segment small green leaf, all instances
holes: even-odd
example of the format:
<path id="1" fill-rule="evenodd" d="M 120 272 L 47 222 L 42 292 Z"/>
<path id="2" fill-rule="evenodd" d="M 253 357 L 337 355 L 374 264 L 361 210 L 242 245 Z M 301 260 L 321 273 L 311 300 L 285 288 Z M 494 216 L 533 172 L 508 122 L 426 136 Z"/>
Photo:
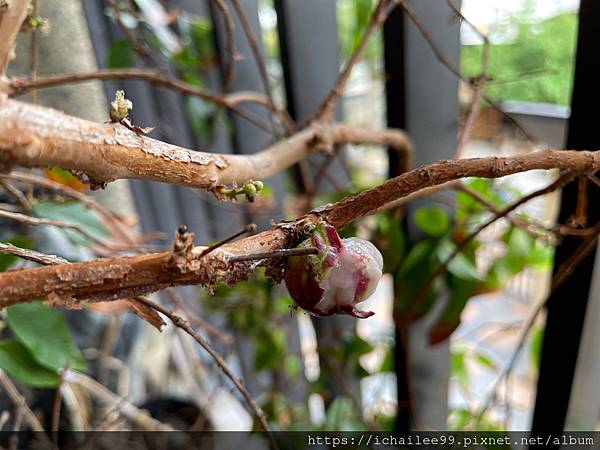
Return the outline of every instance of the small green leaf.
<path id="1" fill-rule="evenodd" d="M 477 269 L 474 259 L 466 255 L 463 250 L 452 258 L 448 265 L 448 272 L 449 272 L 459 278 L 467 280 L 482 280 L 482 276 Z M 439 244 L 436 253 L 436 255 L 440 263 L 444 262 L 452 255 L 456 248 L 456 245 L 448 239 L 443 239 Z"/>
<path id="2" fill-rule="evenodd" d="M 423 208 L 419 208 L 414 215 L 415 224 L 424 231 L 435 237 L 439 237 L 446 233 L 450 226 L 450 221 L 445 211 L 439 207 L 427 207 Z"/>
<path id="3" fill-rule="evenodd" d="M 473 291 L 476 285 L 476 281 L 469 279 L 462 279 L 454 276 L 449 278 L 448 285 L 450 298 L 443 312 L 429 332 L 429 344 L 434 345 L 440 343 L 448 339 L 453 332 L 457 329 L 460 323 L 462 313 L 467 303 L 472 296 Z"/>
<path id="4" fill-rule="evenodd" d="M 108 67 L 113 69 L 120 68 L 129 68 L 134 66 L 136 61 L 136 55 L 130 42 L 126 39 L 122 39 L 114 42 L 111 47 L 108 59 Z"/>
<path id="5" fill-rule="evenodd" d="M 22 344 L 29 349 L 33 358 L 40 364 L 55 371 L 67 367 L 84 372 L 86 368 L 83 356 L 73 341 L 64 317 L 56 310 L 45 306 L 40 302 L 34 302 L 15 305 L 7 308 L 7 321 L 12 331 Z"/>
<path id="6" fill-rule="evenodd" d="M 468 371 L 465 360 L 465 352 L 461 350 L 454 352 L 451 356 L 451 376 L 455 378 L 458 383 L 463 387 L 468 386 L 470 377 Z"/>
<path id="7" fill-rule="evenodd" d="M 302 366 L 300 358 L 296 355 L 292 354 L 285 355 L 284 364 L 285 370 L 287 375 L 290 379 L 294 380 L 298 379 Z"/>
<path id="8" fill-rule="evenodd" d="M 482 353 L 477 353 L 476 356 L 477 361 L 482 365 L 492 370 L 497 370 L 498 368 L 497 364 L 490 358 L 486 355 Z"/>
<path id="9" fill-rule="evenodd" d="M 327 411 L 323 430 L 348 431 L 364 431 L 365 427 L 355 410 L 354 405 L 351 399 L 347 397 L 339 396 L 330 404 Z"/>
<path id="10" fill-rule="evenodd" d="M 545 327 L 541 326 L 537 326 L 531 331 L 530 344 L 530 354 L 531 360 L 534 366 L 539 370 L 541 363 L 541 359 L 543 343 Z"/>
<path id="11" fill-rule="evenodd" d="M 38 387 L 54 387 L 58 385 L 60 381 L 58 373 L 39 364 L 32 356 L 26 347 L 20 342 L 16 340 L 5 340 L 0 342 L 0 367 L 17 380 L 28 385 Z"/>
<path id="12" fill-rule="evenodd" d="M 354 356 L 361 356 L 368 353 L 373 352 L 374 348 L 370 343 L 360 337 L 356 334 L 354 334 L 351 340 L 346 342 L 345 349 L 347 357 Z"/>

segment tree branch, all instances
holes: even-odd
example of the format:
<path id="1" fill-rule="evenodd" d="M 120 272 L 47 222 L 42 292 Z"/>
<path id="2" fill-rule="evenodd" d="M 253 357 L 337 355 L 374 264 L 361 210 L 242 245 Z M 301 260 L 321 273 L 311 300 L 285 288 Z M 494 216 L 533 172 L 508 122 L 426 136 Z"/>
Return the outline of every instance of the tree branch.
<path id="1" fill-rule="evenodd" d="M 211 288 L 221 283 L 233 284 L 248 277 L 254 268 L 251 262 L 229 262 L 228 258 L 232 256 L 273 251 L 295 246 L 304 235 L 307 226 L 325 220 L 338 229 L 359 218 L 372 213 L 393 200 L 407 196 L 420 190 L 466 177 L 479 177 L 496 178 L 527 170 L 560 168 L 569 169 L 574 173 L 588 174 L 600 169 L 600 152 L 547 150 L 514 157 L 492 157 L 445 161 L 424 166 L 403 174 L 379 186 L 331 205 L 327 205 L 293 221 L 280 223 L 270 230 L 227 244 L 200 258 L 206 247 L 196 247 L 185 249 L 185 253 L 166 252 L 82 262 L 74 264 L 44 267 L 5 272 L 0 274 L 0 308 L 45 297 L 52 293 L 83 300 L 87 299 L 92 301 L 128 298 L 178 285 L 201 285 Z"/>
<path id="2" fill-rule="evenodd" d="M 71 264 L 68 260 L 58 256 L 43 253 L 32 250 L 21 248 L 8 243 L 0 243 L 0 253 L 13 255 L 27 260 L 46 265 L 65 264 Z"/>
<path id="3" fill-rule="evenodd" d="M 267 96 L 256 92 L 242 91 L 223 95 L 209 90 L 198 87 L 184 81 L 169 77 L 157 70 L 141 69 L 112 69 L 83 73 L 60 75 L 54 75 L 32 79 L 16 78 L 10 79 L 9 90 L 9 96 L 15 96 L 24 94 L 34 90 L 94 80 L 129 79 L 144 80 L 154 85 L 166 87 L 186 95 L 198 97 L 233 111 L 261 128 L 270 129 L 269 125 L 263 122 L 261 118 L 238 106 L 243 103 L 259 103 L 270 109 L 274 108 Z"/>
<path id="4" fill-rule="evenodd" d="M 0 13 L 0 79 L 4 78 L 6 74 L 8 64 L 15 56 L 14 50 L 16 37 L 27 15 L 29 1 L 25 0 L 5 0 L 5 7 Z M 0 91 L 5 90 L 5 86 L 0 86 Z"/>
<path id="5" fill-rule="evenodd" d="M 405 133 L 399 130 L 385 130 L 377 131 L 355 128 L 342 124 L 320 125 L 316 124 L 262 151 L 252 155 L 217 154 L 198 152 L 169 144 L 135 133 L 120 124 L 99 124 L 62 114 L 55 110 L 8 99 L 0 105 L 0 164 L 33 167 L 61 167 L 79 172 L 87 176 L 94 188 L 117 179 L 144 179 L 207 189 L 213 189 L 218 186 L 233 184 L 241 185 L 251 179 L 265 179 L 289 167 L 306 157 L 325 140 L 328 144 L 365 143 L 388 145 L 402 151 L 410 152 L 411 144 Z"/>

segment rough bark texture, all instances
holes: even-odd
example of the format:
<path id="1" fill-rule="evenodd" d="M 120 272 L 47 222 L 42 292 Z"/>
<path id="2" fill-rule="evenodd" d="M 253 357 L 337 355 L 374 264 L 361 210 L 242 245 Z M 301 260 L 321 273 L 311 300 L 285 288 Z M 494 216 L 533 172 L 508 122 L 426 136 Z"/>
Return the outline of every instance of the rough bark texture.
<path id="1" fill-rule="evenodd" d="M 377 211 L 383 205 L 427 187 L 439 185 L 457 179 L 474 176 L 492 178 L 530 170 L 559 168 L 570 169 L 577 173 L 590 173 L 600 169 L 600 152 L 581 151 L 577 152 L 546 150 L 522 156 L 481 158 L 448 161 L 427 165 L 406 173 L 374 188 L 335 204 L 324 206 L 294 221 L 282 223 L 270 230 L 226 245 L 199 259 L 204 247 L 195 247 L 184 257 L 176 252 L 107 259 L 72 264 L 11 271 L 0 274 L 0 307 L 44 297 L 54 293 L 81 299 L 103 300 L 130 297 L 176 285 L 200 284 L 210 287 L 220 283 L 234 283 L 247 277 L 252 270 L 249 262 L 228 263 L 226 256 L 269 251 L 294 246 L 307 230 L 307 226 L 323 219 L 340 229 L 354 220 Z"/>
<path id="2" fill-rule="evenodd" d="M 15 56 L 14 47 L 16 38 L 21 26 L 27 15 L 27 9 L 29 2 L 26 0 L 4 0 L 0 13 L 0 82 L 6 82 L 4 80 L 8 64 Z"/>
<path id="3" fill-rule="evenodd" d="M 61 167 L 79 172 L 88 177 L 92 184 L 101 185 L 117 179 L 132 178 L 151 180 L 207 189 L 222 185 L 241 184 L 251 179 L 265 179 L 305 158 L 315 148 L 321 147 L 330 148 L 334 145 L 345 143 L 373 143 L 392 146 L 401 151 L 410 151 L 410 141 L 401 130 L 376 131 L 356 129 L 342 124 L 314 125 L 273 146 L 253 155 L 230 155 L 198 152 L 168 144 L 133 132 L 120 124 L 98 124 L 63 114 L 55 110 L 7 99 L 0 106 L 0 162 L 6 165 L 17 165 L 31 167 Z"/>

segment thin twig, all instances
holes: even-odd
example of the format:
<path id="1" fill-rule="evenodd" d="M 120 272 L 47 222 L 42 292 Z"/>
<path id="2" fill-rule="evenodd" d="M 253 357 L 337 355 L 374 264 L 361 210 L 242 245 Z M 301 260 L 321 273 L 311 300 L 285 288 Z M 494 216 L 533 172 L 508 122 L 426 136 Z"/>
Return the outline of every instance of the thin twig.
<path id="1" fill-rule="evenodd" d="M 61 257 L 55 255 L 47 254 L 36 251 L 15 246 L 9 243 L 0 243 L 0 253 L 9 254 L 44 265 L 61 264 L 70 264 L 69 261 Z"/>
<path id="2" fill-rule="evenodd" d="M 223 95 L 191 84 L 184 81 L 166 76 L 159 71 L 145 69 L 109 69 L 83 73 L 45 76 L 32 80 L 20 78 L 13 78 L 10 82 L 10 96 L 20 95 L 34 90 L 67 84 L 83 82 L 97 79 L 101 80 L 120 79 L 138 79 L 147 81 L 152 84 L 169 88 L 186 95 L 196 96 L 226 108 L 237 114 L 259 127 L 268 131 L 270 127 L 261 118 L 244 109 L 240 108 L 239 104 L 248 102 L 261 104 L 271 109 L 270 99 L 259 93 L 253 92 L 239 92 Z"/>
<path id="3" fill-rule="evenodd" d="M 104 404 L 113 406 L 117 404 L 116 408 L 120 414 L 132 421 L 146 431 L 175 431 L 170 425 L 159 421 L 148 414 L 148 412 L 137 407 L 128 401 L 120 397 L 92 378 L 82 373 L 77 372 L 70 369 L 61 370 L 64 383 L 68 383 L 76 384 L 86 389 L 91 395 Z"/>
<path id="4" fill-rule="evenodd" d="M 27 183 L 43 187 L 59 193 L 65 196 L 82 202 L 87 208 L 95 210 L 112 226 L 112 228 L 119 237 L 129 244 L 137 245 L 139 241 L 133 238 L 128 226 L 125 225 L 119 215 L 102 205 L 93 198 L 70 187 L 49 179 L 29 173 L 14 172 L 4 175 L 0 175 L 0 180 L 10 180 Z"/>
<path id="5" fill-rule="evenodd" d="M 496 396 L 497 391 L 503 379 L 509 376 L 513 369 L 518 356 L 523 348 L 530 331 L 539 315 L 547 304 L 552 293 L 561 286 L 564 281 L 568 278 L 573 271 L 592 250 L 600 232 L 600 222 L 590 229 L 591 234 L 575 251 L 559 268 L 554 275 L 550 287 L 550 293 L 545 300 L 540 302 L 529 315 L 520 331 L 516 346 L 509 361 L 498 376 L 489 392 L 490 393 L 477 414 L 478 421 L 480 421 L 485 413 L 491 406 Z"/>
<path id="6" fill-rule="evenodd" d="M 58 439 L 60 427 L 60 420 L 62 405 L 61 387 L 63 383 L 62 374 L 59 384 L 55 391 L 53 408 L 52 415 L 52 425 L 51 429 L 52 433 L 52 439 L 54 443 L 58 446 Z"/>
<path id="7" fill-rule="evenodd" d="M 567 171 L 551 184 L 541 189 L 535 191 L 521 198 L 521 199 L 506 207 L 498 213 L 493 215 L 490 219 L 477 226 L 473 232 L 472 232 L 460 242 L 456 244 L 455 248 L 452 252 L 431 274 L 422 284 L 416 294 L 407 314 L 407 318 L 410 319 L 429 291 L 433 283 L 440 275 L 446 271 L 448 266 L 457 255 L 477 236 L 486 228 L 499 219 L 504 217 L 525 203 L 535 198 L 554 191 L 563 187 L 575 178 L 576 174 L 571 171 Z"/>
<path id="8" fill-rule="evenodd" d="M 22 192 L 5 179 L 0 178 L 0 184 L 10 195 L 14 197 L 24 211 L 28 212 L 32 212 L 32 208 L 27 198 Z"/>
<path id="9" fill-rule="evenodd" d="M 49 225 L 76 231 L 86 238 L 102 246 L 106 243 L 97 238 L 85 230 L 84 228 L 77 224 L 71 224 L 60 221 L 42 218 L 34 217 L 19 213 L 11 212 L 0 209 L 0 217 L 31 225 Z"/>
<path id="10" fill-rule="evenodd" d="M 29 54 L 30 52 L 29 73 L 29 77 L 31 80 L 35 80 L 37 76 L 37 40 L 38 28 L 31 29 L 31 36 Z M 31 0 L 31 12 L 30 16 L 34 18 L 37 14 L 38 4 L 38 0 Z M 31 97 L 32 103 L 36 103 L 37 99 L 37 93 L 33 92 Z"/>
<path id="11" fill-rule="evenodd" d="M 362 57 L 369 41 L 373 34 L 379 29 L 393 9 L 397 5 L 397 0 L 379 0 L 371 17 L 370 22 L 359 44 L 354 52 L 339 75 L 334 86 L 319 108 L 314 117 L 316 120 L 331 119 L 338 97 L 342 95 L 345 86 L 355 65 Z"/>
<path id="12" fill-rule="evenodd" d="M 208 342 L 193 329 L 187 320 L 170 310 L 144 297 L 136 297 L 136 300 L 141 302 L 161 313 L 170 319 L 174 325 L 187 333 L 206 350 L 225 374 L 233 383 L 244 398 L 250 408 L 254 413 L 264 429 L 268 434 L 272 447 L 276 449 L 277 445 L 272 434 L 266 418 L 265 414 L 244 386 L 241 380 L 237 378 L 226 362 L 212 347 Z"/>
<path id="13" fill-rule="evenodd" d="M 227 262 L 236 262 L 256 260 L 265 259 L 286 257 L 299 256 L 309 255 L 318 253 L 318 249 L 314 247 L 309 247 L 305 248 L 300 248 L 284 249 L 276 250 L 269 252 L 256 253 L 252 254 L 240 255 L 232 256 L 227 258 Z"/>
<path id="14" fill-rule="evenodd" d="M 248 17 L 244 9 L 239 0 L 231 0 L 234 8 L 242 26 L 244 33 L 249 44 L 262 81 L 263 87 L 268 98 L 272 112 L 277 114 L 277 110 L 272 95 L 267 70 L 266 61 L 259 47 L 258 40 L 253 30 Z M 275 124 L 271 121 L 273 135 L 277 137 L 277 130 Z M 222 0 L 215 0 L 218 2 Z"/>
<path id="15" fill-rule="evenodd" d="M 504 217 L 514 226 L 522 229 L 537 239 L 540 239 L 548 243 L 556 243 L 556 239 L 557 239 L 555 230 L 546 228 L 541 224 L 532 224 L 518 217 L 514 217 L 512 214 L 508 214 Z M 472 197 L 492 212 L 496 214 L 502 214 L 502 210 L 479 192 L 462 183 L 457 183 L 456 188 Z M 545 233 L 539 233 L 529 227 L 532 225 L 538 229 L 542 230 Z M 548 234 L 552 234 L 553 238 L 549 238 Z"/>
<path id="16" fill-rule="evenodd" d="M 224 20 L 226 32 L 226 50 L 228 57 L 226 64 L 223 64 L 224 68 L 223 75 L 223 86 L 226 87 L 233 81 L 236 57 L 234 23 L 229 9 L 223 0 L 215 0 L 214 2 L 221 13 Z"/>
<path id="17" fill-rule="evenodd" d="M 196 258 L 202 258 L 216 249 L 224 245 L 242 235 L 256 231 L 258 225 L 252 223 L 245 226 L 242 230 L 209 246 L 200 253 Z"/>
<path id="18" fill-rule="evenodd" d="M 196 314 L 191 313 L 186 306 L 186 302 L 184 300 L 174 288 L 167 288 L 165 291 L 166 293 L 177 308 L 184 312 L 186 317 L 187 317 L 200 328 L 209 336 L 213 337 L 218 340 L 223 344 L 227 346 L 231 345 L 234 339 L 233 336 L 224 333 L 209 322 Z"/>
<path id="19" fill-rule="evenodd" d="M 24 410 L 25 418 L 33 431 L 38 432 L 47 440 L 49 439 L 44 432 L 44 428 L 36 416 L 27 404 L 25 397 L 21 394 L 13 383 L 3 370 L 0 368 L 0 384 L 3 390 L 15 406 L 18 407 L 22 406 Z"/>

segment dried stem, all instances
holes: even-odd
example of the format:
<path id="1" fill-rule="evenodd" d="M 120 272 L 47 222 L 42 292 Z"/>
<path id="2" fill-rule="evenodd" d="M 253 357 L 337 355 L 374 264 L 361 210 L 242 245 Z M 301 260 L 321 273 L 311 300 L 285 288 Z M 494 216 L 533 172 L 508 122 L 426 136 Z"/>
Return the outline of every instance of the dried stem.
<path id="1" fill-rule="evenodd" d="M 76 231 L 86 238 L 102 246 L 106 244 L 88 232 L 82 227 L 80 225 L 67 223 L 60 221 L 29 216 L 24 214 L 4 210 L 0 209 L 0 218 L 4 218 L 31 225 L 48 225 L 55 226 L 66 229 L 70 229 Z"/>
<path id="2" fill-rule="evenodd" d="M 129 402 L 115 394 L 97 381 L 88 376 L 78 372 L 67 369 L 62 371 L 63 382 L 69 384 L 76 384 L 86 389 L 91 395 L 102 403 L 109 406 L 113 406 L 120 414 L 147 431 L 174 431 L 172 427 L 153 418 L 144 410 L 138 408 Z"/>
<path id="3" fill-rule="evenodd" d="M 514 226 L 522 229 L 537 239 L 541 239 L 549 243 L 556 243 L 556 235 L 555 231 L 547 228 L 540 224 L 532 224 L 518 217 L 514 217 L 512 214 L 508 214 L 504 217 Z M 456 188 L 472 197 L 489 210 L 497 215 L 502 214 L 502 210 L 492 203 L 492 202 L 479 192 L 462 183 L 458 183 Z M 543 230 L 543 234 L 536 231 L 531 228 L 531 225 L 538 229 Z M 553 237 L 549 238 L 548 234 L 549 234 Z"/>
<path id="4" fill-rule="evenodd" d="M 226 31 L 226 50 L 228 57 L 227 61 L 224 65 L 223 84 L 226 88 L 231 82 L 233 80 L 236 57 L 234 26 L 234 22 L 228 7 L 223 0 L 214 0 L 214 2 L 221 14 L 224 20 Z"/>
<path id="5" fill-rule="evenodd" d="M 145 80 L 152 84 L 169 88 L 189 96 L 196 96 L 233 111 L 261 128 L 268 130 L 269 126 L 259 117 L 238 106 L 243 103 L 258 103 L 272 109 L 271 101 L 262 94 L 254 92 L 237 92 L 224 95 L 193 85 L 184 81 L 166 76 L 159 71 L 144 69 L 114 69 L 110 70 L 101 70 L 93 72 L 40 77 L 34 80 L 30 79 L 14 78 L 10 81 L 9 96 L 21 95 L 35 90 L 68 84 L 83 82 L 91 80 L 132 79 Z"/>
<path id="6" fill-rule="evenodd" d="M 315 247 L 308 247 L 306 248 L 301 248 L 285 249 L 275 250 L 270 252 L 256 253 L 251 254 L 234 256 L 227 258 L 227 262 L 237 262 L 267 259 L 287 257 L 309 255 L 318 253 L 318 249 Z"/>
<path id="7" fill-rule="evenodd" d="M 120 239 L 129 244 L 138 244 L 138 240 L 133 237 L 128 227 L 124 224 L 122 219 L 114 212 L 99 203 L 93 198 L 70 187 L 46 178 L 32 174 L 15 172 L 5 175 L 0 175 L 0 181 L 5 180 L 11 180 L 31 184 L 52 190 L 67 197 L 80 201 L 87 207 L 96 211 L 111 225 L 113 229 Z"/>
<path id="8" fill-rule="evenodd" d="M 247 233 L 251 233 L 257 230 L 257 225 L 253 223 L 247 225 L 240 231 L 209 246 L 198 255 L 198 258 L 201 258 L 216 249 Z"/>
<path id="9" fill-rule="evenodd" d="M 50 266 L 0 273 L 0 307 L 45 297 L 52 293 L 93 301 L 132 297 L 172 286 L 198 284 L 211 287 L 221 283 L 234 283 L 249 277 L 252 266 L 245 262 L 227 263 L 229 257 L 294 247 L 298 243 L 306 226 L 325 220 L 337 228 L 341 228 L 355 220 L 373 212 L 393 201 L 424 189 L 467 177 L 482 177 L 495 178 L 527 170 L 561 168 L 570 170 L 569 178 L 579 173 L 586 174 L 600 169 L 600 152 L 546 150 L 521 156 L 477 158 L 447 161 L 424 166 L 403 174 L 379 186 L 334 204 L 324 206 L 294 221 L 280 223 L 272 229 L 225 245 L 198 260 L 193 258 L 184 264 L 183 271 L 176 263 L 181 256 L 169 252 L 87 261 L 69 265 Z M 563 177 L 545 189 L 529 195 L 502 212 L 506 215 L 523 203 L 547 190 L 557 189 L 567 180 Z M 206 247 L 196 247 L 190 254 L 199 254 Z"/>
<path id="10" fill-rule="evenodd" d="M 0 243 L 0 253 L 9 254 L 44 265 L 67 264 L 71 263 L 67 260 L 58 256 L 47 254 L 32 250 L 21 248 L 8 243 Z"/>
<path id="11" fill-rule="evenodd" d="M 36 416 L 28 406 L 25 398 L 18 390 L 4 371 L 0 368 L 0 384 L 3 390 L 7 395 L 15 406 L 17 408 L 23 408 L 25 418 L 33 431 L 37 432 L 47 440 L 44 428 Z"/>
<path id="12" fill-rule="evenodd" d="M 321 105 L 314 117 L 316 121 L 325 120 L 331 120 L 337 99 L 341 96 L 351 74 L 353 68 L 362 57 L 369 41 L 373 34 L 379 29 L 393 9 L 397 5 L 397 0 L 379 0 L 371 17 L 370 22 L 359 44 L 340 74 L 334 86 Z"/>
<path id="13" fill-rule="evenodd" d="M 268 433 L 271 443 L 276 449 L 277 447 L 266 419 L 266 415 L 252 397 L 245 387 L 240 379 L 238 379 L 222 357 L 212 347 L 208 342 L 193 329 L 187 320 L 170 310 L 144 297 L 137 297 L 136 300 L 143 303 L 159 312 L 169 318 L 174 325 L 187 333 L 206 350 L 225 374 L 232 382 L 246 401 L 249 407 L 256 416 L 264 430 Z"/>
<path id="14" fill-rule="evenodd" d="M 305 158 L 325 140 L 333 145 L 347 143 L 373 143 L 391 146 L 401 151 L 410 152 L 411 142 L 401 130 L 370 130 L 354 128 L 343 124 L 313 125 L 262 151 L 251 155 L 218 154 L 198 152 L 161 142 L 136 133 L 119 124 L 98 124 L 62 114 L 51 109 L 10 100 L 0 104 L 0 164 L 51 167 L 60 167 L 76 171 L 86 176 L 94 188 L 119 178 L 133 178 L 151 180 L 207 189 L 213 189 L 218 186 L 235 184 L 242 185 L 250 179 L 263 180 L 287 168 Z"/>
<path id="15" fill-rule="evenodd" d="M 31 206 L 27 198 L 20 190 L 15 187 L 8 181 L 4 179 L 0 178 L 0 184 L 10 195 L 14 197 L 24 211 L 31 212 L 32 210 Z"/>

